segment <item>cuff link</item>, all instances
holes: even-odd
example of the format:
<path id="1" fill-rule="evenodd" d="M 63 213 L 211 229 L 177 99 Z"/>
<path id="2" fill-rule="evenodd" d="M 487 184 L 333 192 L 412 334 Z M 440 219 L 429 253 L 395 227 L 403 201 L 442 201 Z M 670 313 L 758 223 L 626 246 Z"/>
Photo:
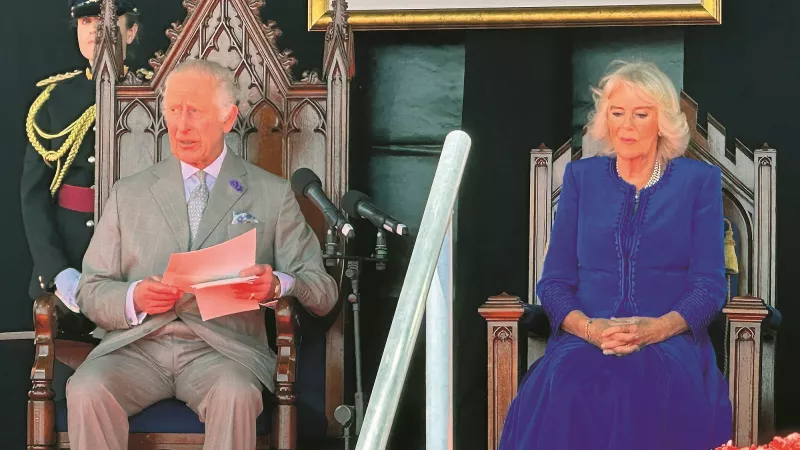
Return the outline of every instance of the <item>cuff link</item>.
<path id="1" fill-rule="evenodd" d="M 45 290 L 46 289 L 45 285 L 43 281 L 43 277 L 40 275 L 38 278 L 41 289 Z"/>

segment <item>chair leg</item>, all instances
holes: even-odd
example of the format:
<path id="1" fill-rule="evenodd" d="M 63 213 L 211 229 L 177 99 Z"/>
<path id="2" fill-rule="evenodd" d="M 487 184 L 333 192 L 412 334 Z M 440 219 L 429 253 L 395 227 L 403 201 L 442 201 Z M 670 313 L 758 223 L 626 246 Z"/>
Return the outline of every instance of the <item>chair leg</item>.
<path id="1" fill-rule="evenodd" d="M 296 450 L 297 424 L 297 408 L 295 405 L 295 397 L 293 391 L 293 387 L 291 383 L 277 383 L 276 390 L 277 404 L 273 412 L 272 440 L 272 447 L 278 450 Z"/>
<path id="2" fill-rule="evenodd" d="M 32 389 L 29 392 L 29 398 L 27 410 L 27 450 L 50 450 L 55 449 L 55 406 L 53 400 L 54 394 L 51 388 L 49 379 L 41 381 L 34 381 Z"/>
<path id="3" fill-rule="evenodd" d="M 738 447 L 746 447 L 758 443 L 761 363 L 761 339 L 762 321 L 768 316 L 768 311 L 762 300 L 756 297 L 740 296 L 733 299 L 722 309 L 730 322 L 729 346 L 730 350 L 729 363 L 729 374 L 730 396 L 733 409 L 733 444 Z"/>
<path id="4" fill-rule="evenodd" d="M 35 358 L 31 373 L 32 387 L 28 394 L 29 399 L 27 410 L 27 450 L 50 450 L 56 447 L 54 393 L 52 389 L 55 350 L 54 343 L 55 330 L 57 330 L 57 318 L 54 306 L 54 296 L 48 294 L 36 299 L 33 306 L 35 337 Z"/>
<path id="5" fill-rule="evenodd" d="M 281 450 L 296 450 L 297 424 L 297 414 L 293 387 L 296 376 L 296 362 L 297 356 L 294 305 L 295 299 L 291 297 L 283 297 L 278 299 L 278 303 L 275 307 L 277 355 L 275 379 L 275 395 L 277 403 L 273 415 L 273 426 L 271 434 L 272 447 Z"/>

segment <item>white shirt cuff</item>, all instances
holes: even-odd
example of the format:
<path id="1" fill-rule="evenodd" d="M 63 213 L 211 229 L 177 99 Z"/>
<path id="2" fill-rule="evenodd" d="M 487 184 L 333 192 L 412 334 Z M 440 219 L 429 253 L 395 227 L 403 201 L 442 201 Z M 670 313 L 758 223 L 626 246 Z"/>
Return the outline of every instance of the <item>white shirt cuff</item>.
<path id="1" fill-rule="evenodd" d="M 135 312 L 134 302 L 133 297 L 133 293 L 135 288 L 141 280 L 134 282 L 130 285 L 126 297 L 125 314 L 129 325 L 134 326 L 141 324 L 144 320 L 147 315 L 147 312 L 142 312 L 137 315 Z"/>
<path id="2" fill-rule="evenodd" d="M 277 272 L 273 272 L 275 276 L 279 279 L 281 286 L 280 295 L 281 297 L 285 296 L 288 291 L 290 290 L 293 285 L 295 280 L 294 277 L 285 273 L 279 272 L 275 271 Z"/>

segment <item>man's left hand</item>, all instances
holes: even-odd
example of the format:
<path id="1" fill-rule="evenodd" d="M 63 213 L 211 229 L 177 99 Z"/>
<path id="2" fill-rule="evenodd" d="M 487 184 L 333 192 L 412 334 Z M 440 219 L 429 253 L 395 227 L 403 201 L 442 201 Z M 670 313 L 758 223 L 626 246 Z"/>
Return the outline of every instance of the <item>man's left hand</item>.
<path id="1" fill-rule="evenodd" d="M 610 321 L 616 325 L 604 330 L 602 334 L 603 339 L 603 343 L 601 347 L 605 354 L 611 355 L 624 356 L 639 350 L 643 347 L 650 344 L 661 342 L 666 339 L 668 334 L 665 325 L 662 320 L 658 318 L 642 317 L 632 317 L 619 319 L 613 318 Z"/>
<path id="2" fill-rule="evenodd" d="M 257 278 L 247 284 L 241 284 L 236 286 L 234 295 L 238 298 L 252 299 L 261 302 L 272 299 L 275 287 L 279 282 L 278 278 L 274 274 L 271 265 L 258 264 L 243 270 L 239 274 L 240 277 L 256 276 Z"/>

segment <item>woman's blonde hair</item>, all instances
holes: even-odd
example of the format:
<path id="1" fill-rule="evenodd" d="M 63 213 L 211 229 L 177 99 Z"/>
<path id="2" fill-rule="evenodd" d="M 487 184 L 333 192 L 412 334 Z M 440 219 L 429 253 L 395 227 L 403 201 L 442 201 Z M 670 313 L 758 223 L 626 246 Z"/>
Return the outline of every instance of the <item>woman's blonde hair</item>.
<path id="1" fill-rule="evenodd" d="M 595 106 L 594 111 L 590 113 L 587 134 L 597 148 L 597 154 L 614 154 L 607 123 L 608 98 L 615 89 L 622 85 L 626 85 L 638 91 L 653 102 L 658 107 L 658 121 L 659 135 L 656 152 L 659 159 L 665 162 L 680 156 L 686 151 L 690 138 L 689 128 L 685 115 L 681 112 L 678 94 L 672 82 L 655 64 L 647 62 L 636 62 L 614 61 L 611 65 L 612 69 L 601 79 L 598 87 L 591 87 Z"/>

